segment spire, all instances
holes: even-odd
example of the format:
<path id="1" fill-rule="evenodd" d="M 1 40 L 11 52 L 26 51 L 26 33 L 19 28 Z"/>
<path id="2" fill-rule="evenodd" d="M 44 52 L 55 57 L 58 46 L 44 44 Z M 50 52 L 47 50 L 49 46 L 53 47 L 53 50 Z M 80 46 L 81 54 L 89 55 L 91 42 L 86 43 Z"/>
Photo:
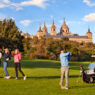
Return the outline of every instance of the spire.
<path id="1" fill-rule="evenodd" d="M 47 28 L 45 22 L 44 23 L 43 30 L 42 28 L 43 33 L 47 34 Z"/>
<path id="2" fill-rule="evenodd" d="M 55 20 L 53 20 L 51 28 L 55 28 L 56 27 L 54 21 Z"/>
<path id="3" fill-rule="evenodd" d="M 54 23 L 54 18 L 53 20 L 53 25 Z"/>
<path id="4" fill-rule="evenodd" d="M 90 28 L 88 26 L 88 32 L 90 32 Z"/>
<path id="5" fill-rule="evenodd" d="M 40 24 L 39 29 L 41 32 L 41 26 Z"/>
<path id="6" fill-rule="evenodd" d="M 56 27 L 54 22 L 54 18 L 52 23 L 51 30 L 51 35 L 56 35 Z"/>
<path id="7" fill-rule="evenodd" d="M 41 24 L 39 27 L 39 32 L 42 32 L 41 28 Z"/>
<path id="8" fill-rule="evenodd" d="M 44 27 L 46 27 L 45 21 L 44 23 Z"/>
<path id="9" fill-rule="evenodd" d="M 90 31 L 89 25 L 88 28 L 88 33 L 92 33 Z"/>
<path id="10" fill-rule="evenodd" d="M 64 17 L 63 25 L 66 25 L 66 22 Z"/>
<path id="11" fill-rule="evenodd" d="M 47 29 L 45 22 L 44 23 L 43 29 Z"/>

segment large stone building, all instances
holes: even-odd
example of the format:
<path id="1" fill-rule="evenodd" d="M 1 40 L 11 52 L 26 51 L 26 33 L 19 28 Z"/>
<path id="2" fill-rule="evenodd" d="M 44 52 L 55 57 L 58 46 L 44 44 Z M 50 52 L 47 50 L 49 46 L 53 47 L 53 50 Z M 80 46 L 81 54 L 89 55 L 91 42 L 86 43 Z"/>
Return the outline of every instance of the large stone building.
<path id="1" fill-rule="evenodd" d="M 89 43 L 87 42 L 92 42 L 92 33 L 91 33 L 89 28 L 88 27 L 88 31 L 85 36 L 81 36 L 77 34 L 74 34 L 69 31 L 69 27 L 66 25 L 66 21 L 64 19 L 63 24 L 60 29 L 60 32 L 57 33 L 56 31 L 56 27 L 54 23 L 54 20 L 51 26 L 51 30 L 49 34 L 48 31 L 45 23 L 44 22 L 44 26 L 41 30 L 41 26 L 40 26 L 38 31 L 37 32 L 37 36 L 38 38 L 45 37 L 51 37 L 55 39 L 60 39 L 66 37 L 70 38 L 69 39 L 69 40 L 79 42 L 84 42 Z"/>
<path id="2" fill-rule="evenodd" d="M 31 34 L 21 32 L 20 35 L 26 38 L 30 38 L 33 39 L 33 35 L 29 35 Z"/>

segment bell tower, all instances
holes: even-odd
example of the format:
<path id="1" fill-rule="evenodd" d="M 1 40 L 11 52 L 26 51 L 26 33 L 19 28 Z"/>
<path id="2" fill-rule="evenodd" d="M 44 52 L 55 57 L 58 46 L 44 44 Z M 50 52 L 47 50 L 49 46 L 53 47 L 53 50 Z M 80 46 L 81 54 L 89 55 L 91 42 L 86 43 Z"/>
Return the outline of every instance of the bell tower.
<path id="1" fill-rule="evenodd" d="M 86 34 L 87 37 L 91 39 L 92 39 L 92 33 L 90 32 L 90 28 L 88 28 L 88 32 Z"/>
<path id="2" fill-rule="evenodd" d="M 43 35 L 49 34 L 48 33 L 47 28 L 45 23 L 44 22 L 44 26 L 42 30 L 43 31 Z"/>
<path id="3" fill-rule="evenodd" d="M 56 35 L 56 27 L 54 23 L 54 20 L 51 27 L 51 35 Z"/>
<path id="4" fill-rule="evenodd" d="M 43 33 L 41 27 L 42 26 L 39 26 L 39 30 L 37 32 L 37 36 L 39 39 L 42 35 L 43 37 Z"/>

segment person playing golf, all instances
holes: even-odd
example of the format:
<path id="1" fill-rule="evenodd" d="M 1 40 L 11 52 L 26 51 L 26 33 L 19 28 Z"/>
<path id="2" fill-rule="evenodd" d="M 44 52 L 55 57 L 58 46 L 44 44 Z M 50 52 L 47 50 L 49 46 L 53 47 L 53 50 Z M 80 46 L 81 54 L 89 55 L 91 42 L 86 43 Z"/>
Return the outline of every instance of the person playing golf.
<path id="1" fill-rule="evenodd" d="M 69 52 L 65 53 L 65 51 L 62 47 L 60 50 L 60 54 L 61 66 L 61 72 L 60 85 L 62 89 L 68 89 L 68 85 L 69 73 L 69 65 L 68 60 L 70 60 L 70 58 L 71 52 Z M 65 75 L 66 81 L 65 86 L 63 86 L 63 81 Z"/>
<path id="2" fill-rule="evenodd" d="M 21 67 L 21 62 L 20 64 L 21 58 L 21 54 L 20 54 L 18 49 L 15 49 L 15 52 L 12 52 L 12 56 L 14 56 L 15 69 L 16 73 L 16 81 L 18 78 L 18 69 L 23 76 L 25 81 L 26 79 L 26 77 L 24 73 L 22 72 Z"/>

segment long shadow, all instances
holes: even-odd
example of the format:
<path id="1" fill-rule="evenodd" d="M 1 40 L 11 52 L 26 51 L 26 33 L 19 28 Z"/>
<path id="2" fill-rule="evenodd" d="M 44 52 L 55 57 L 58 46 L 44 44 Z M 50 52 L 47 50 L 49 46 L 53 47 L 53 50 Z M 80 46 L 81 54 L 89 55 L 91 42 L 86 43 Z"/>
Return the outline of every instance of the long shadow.
<path id="1" fill-rule="evenodd" d="M 78 78 L 82 76 L 79 75 L 70 75 L 69 78 Z"/>
<path id="2" fill-rule="evenodd" d="M 59 76 L 42 76 L 38 77 L 26 77 L 29 79 L 56 79 L 61 77 Z"/>
<path id="3" fill-rule="evenodd" d="M 21 64 L 23 68 L 60 68 L 60 63 L 55 61 L 45 60 L 47 61 L 43 60 L 22 60 Z M 8 67 L 14 67 L 14 65 L 13 61 L 11 61 L 8 63 Z M 3 67 L 3 63 L 2 66 L 0 67 Z"/>
<path id="4" fill-rule="evenodd" d="M 57 79 L 61 77 L 59 76 L 41 76 L 39 77 L 28 77 L 26 78 L 33 79 Z M 69 78 L 78 78 L 80 76 L 76 75 L 73 75 L 69 76 Z"/>
<path id="5" fill-rule="evenodd" d="M 59 61 L 45 60 L 22 60 L 21 64 L 23 68 L 53 68 L 60 69 L 61 65 Z M 89 63 L 90 62 L 86 63 L 88 62 L 70 62 L 70 69 L 75 70 L 80 70 L 80 65 L 83 65 L 87 70 L 87 67 Z M 9 62 L 8 67 L 14 67 L 14 65 L 13 60 Z"/>
<path id="6" fill-rule="evenodd" d="M 90 62 L 71 62 L 70 65 L 70 69 L 75 70 L 80 70 L 80 65 L 83 65 L 85 69 L 88 69 L 88 64 L 89 66 Z"/>
<path id="7" fill-rule="evenodd" d="M 34 77 L 30 76 L 32 77 L 26 77 L 29 79 L 57 79 L 61 77 L 59 76 L 32 76 Z M 70 75 L 69 78 L 78 78 L 80 76 L 76 75 Z M 15 79 L 15 77 L 11 77 L 11 79 Z M 24 77 L 19 77 L 19 79 L 22 79 Z M 2 77 L 0 77 L 0 78 L 4 78 Z"/>
<path id="8" fill-rule="evenodd" d="M 91 84 L 93 85 L 90 84 L 88 85 L 74 86 L 70 87 L 70 89 L 74 89 L 85 88 L 91 88 L 95 87 L 95 85 Z"/>

